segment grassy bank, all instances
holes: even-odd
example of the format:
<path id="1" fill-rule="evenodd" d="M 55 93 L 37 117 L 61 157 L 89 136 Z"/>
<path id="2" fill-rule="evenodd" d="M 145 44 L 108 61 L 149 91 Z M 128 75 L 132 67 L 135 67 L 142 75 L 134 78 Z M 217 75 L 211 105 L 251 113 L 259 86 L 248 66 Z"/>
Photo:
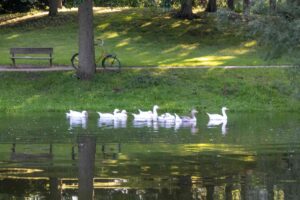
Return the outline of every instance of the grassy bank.
<path id="1" fill-rule="evenodd" d="M 66 111 L 70 109 L 80 110 L 84 109 L 90 111 L 112 111 L 114 108 L 125 109 L 131 112 L 136 112 L 138 108 L 145 109 L 150 109 L 155 103 L 161 107 L 160 112 L 168 112 L 186 113 L 193 107 L 197 109 L 202 113 L 209 111 L 219 112 L 221 106 L 228 106 L 232 112 L 239 111 L 254 111 L 258 110 L 271 111 L 299 111 L 300 107 L 299 99 L 294 95 L 296 91 L 293 87 L 286 69 L 233 69 L 229 70 L 223 69 L 146 69 L 142 70 L 138 69 L 132 69 L 130 70 L 125 70 L 120 73 L 112 72 L 103 72 L 97 73 L 96 77 L 91 81 L 80 81 L 73 77 L 73 72 L 55 72 L 21 73 L 12 72 L 0 73 L 1 84 L 0 85 L 0 112 L 35 112 Z"/>
<path id="2" fill-rule="evenodd" d="M 262 60 L 265 51 L 257 46 L 255 40 L 247 40 L 243 34 L 237 35 L 240 30 L 232 27 L 226 27 L 221 30 L 217 28 L 217 24 L 213 17 L 200 13 L 198 18 L 194 20 L 182 20 L 174 18 L 171 13 L 164 13 L 158 10 L 135 8 L 110 9 L 102 8 L 94 8 L 94 22 L 95 38 L 104 38 L 107 49 L 116 53 L 120 59 L 123 66 L 199 66 L 236 65 L 240 66 L 247 65 L 272 65 L 289 64 L 290 60 L 286 57 L 269 61 Z M 12 63 L 9 57 L 9 48 L 14 47 L 54 47 L 54 65 L 70 65 L 70 58 L 78 50 L 78 38 L 77 9 L 60 11 L 58 17 L 48 17 L 46 13 L 42 13 L 36 12 L 29 15 L 0 16 L 0 65 L 8 65 Z M 30 60 L 27 64 L 44 65 L 48 65 L 47 61 L 41 62 L 37 62 Z M 19 63 L 27 63 L 24 61 L 19 61 Z"/>

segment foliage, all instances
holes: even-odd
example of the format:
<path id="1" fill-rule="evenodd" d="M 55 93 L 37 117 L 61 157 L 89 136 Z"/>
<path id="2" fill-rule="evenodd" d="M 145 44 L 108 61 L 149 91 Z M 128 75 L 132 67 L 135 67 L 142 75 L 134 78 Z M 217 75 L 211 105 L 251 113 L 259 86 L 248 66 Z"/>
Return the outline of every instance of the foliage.
<path id="1" fill-rule="evenodd" d="M 270 49 L 266 55 L 267 59 L 275 58 L 282 55 L 284 52 L 292 53 L 299 50 L 300 38 L 300 6 L 296 5 L 289 5 L 286 3 L 277 3 L 277 10 L 271 12 L 267 4 L 259 4 L 253 8 L 253 13 L 257 15 L 249 23 L 249 30 L 252 35 L 257 36 L 259 43 L 264 46 L 269 47 L 268 49 Z"/>
<path id="2" fill-rule="evenodd" d="M 269 60 L 277 59 L 287 54 L 290 55 L 289 62 L 296 66 L 287 70 L 291 81 L 291 86 L 294 90 L 294 96 L 300 99 L 300 52 L 300 7 L 298 3 L 278 2 L 275 10 L 271 9 L 267 1 L 260 1 L 252 6 L 251 11 L 252 13 L 250 17 L 244 18 L 231 11 L 223 10 L 219 12 L 219 21 L 222 27 L 230 25 L 245 27 L 248 28 L 243 31 L 246 37 L 256 40 L 258 45 L 265 50 L 264 59 Z M 232 17 L 237 16 L 239 17 Z"/>
<path id="3" fill-rule="evenodd" d="M 9 13 L 24 12 L 28 12 L 31 8 L 44 9 L 48 4 L 48 0 L 0 0 L 0 14 L 3 13 Z"/>

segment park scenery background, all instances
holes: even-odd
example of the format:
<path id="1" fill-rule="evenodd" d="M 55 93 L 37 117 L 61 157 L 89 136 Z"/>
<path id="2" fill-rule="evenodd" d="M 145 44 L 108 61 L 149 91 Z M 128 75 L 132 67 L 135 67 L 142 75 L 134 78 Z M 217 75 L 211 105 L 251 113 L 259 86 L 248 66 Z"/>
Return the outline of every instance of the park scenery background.
<path id="1" fill-rule="evenodd" d="M 74 199 L 85 200 L 108 199 L 194 200 L 207 199 L 225 200 L 258 199 L 300 199 L 300 137 L 299 133 L 300 115 L 300 0 L 93 0 L 0 0 L 0 199 Z M 16 60 L 16 66 L 12 65 L 10 49 L 16 47 L 39 48 L 44 47 L 53 48 L 53 66 L 49 66 L 49 60 L 37 60 L 25 58 Z M 101 51 L 93 42 L 98 39 L 102 39 L 107 52 L 116 54 L 121 63 L 121 70 L 96 66 Z M 78 70 L 71 66 L 71 57 L 78 52 Z M 112 114 L 116 108 L 123 112 Z M 138 118 L 132 114 L 143 113 Z"/>
<path id="2" fill-rule="evenodd" d="M 200 112 L 225 105 L 231 108 L 232 112 L 237 111 L 272 110 L 299 111 L 299 67 L 297 67 L 299 55 L 299 38 L 298 23 L 299 11 L 292 2 L 278 2 L 275 8 L 263 1 L 258 4 L 236 1 L 233 8 L 228 9 L 225 1 L 217 1 L 216 10 L 209 10 L 210 2 L 195 2 L 189 16 L 179 15 L 183 7 L 178 1 L 166 6 L 163 1 L 149 5 L 142 1 L 133 6 L 125 1 L 113 4 L 108 7 L 93 7 L 93 25 L 94 39 L 102 38 L 106 49 L 117 54 L 123 69 L 121 73 L 98 71 L 92 80 L 85 82 L 73 78 L 74 71 L 62 72 L 46 72 L 24 73 L 1 72 L 1 96 L 0 103 L 2 112 L 41 111 L 63 111 L 69 109 L 102 109 L 110 111 L 114 107 L 125 107 L 130 110 L 143 106 L 148 107 L 158 103 L 163 109 L 185 112 L 192 107 L 198 108 Z M 41 1 L 29 2 L 18 5 L 15 0 L 15 7 L 9 7 L 2 1 L 2 15 L 0 15 L 0 64 L 5 67 L 11 65 L 9 49 L 13 47 L 52 47 L 54 51 L 54 66 L 70 66 L 71 56 L 78 51 L 78 10 L 74 6 L 77 2 L 64 1 L 65 7 L 54 12 L 47 11 L 47 5 Z M 17 60 L 18 66 L 43 67 L 48 65 L 47 61 Z M 215 66 L 255 66 L 250 69 L 216 69 Z M 191 67 L 204 67 L 208 69 L 191 69 Z M 104 4 L 96 1 L 93 6 Z M 100 51 L 96 48 L 96 58 Z M 242 6 L 247 5 L 247 9 Z"/>

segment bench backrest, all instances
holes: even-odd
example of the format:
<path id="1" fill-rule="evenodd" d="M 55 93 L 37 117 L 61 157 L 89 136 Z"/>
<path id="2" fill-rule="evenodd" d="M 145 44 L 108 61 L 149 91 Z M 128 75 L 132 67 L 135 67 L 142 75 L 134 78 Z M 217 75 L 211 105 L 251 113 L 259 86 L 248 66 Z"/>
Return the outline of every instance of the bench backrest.
<path id="1" fill-rule="evenodd" d="M 10 54 L 53 54 L 53 48 L 11 48 L 10 50 Z"/>

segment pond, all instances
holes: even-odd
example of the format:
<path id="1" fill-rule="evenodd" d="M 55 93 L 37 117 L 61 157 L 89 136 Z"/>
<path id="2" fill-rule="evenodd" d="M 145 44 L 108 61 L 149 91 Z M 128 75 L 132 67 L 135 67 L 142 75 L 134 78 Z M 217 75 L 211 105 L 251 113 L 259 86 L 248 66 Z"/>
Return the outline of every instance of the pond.
<path id="1" fill-rule="evenodd" d="M 300 199 L 300 115 L 296 113 L 229 113 L 229 118 L 226 124 L 208 125 L 208 117 L 204 114 L 198 114 L 197 124 L 190 124 L 183 126 L 177 126 L 170 124 L 148 122 L 142 123 L 134 123 L 131 118 L 124 122 L 107 122 L 99 121 L 96 113 L 91 113 L 87 121 L 73 121 L 66 118 L 65 113 L 45 113 L 29 115 L 5 114 L 0 115 L 0 199 L 102 199 L 106 200 L 119 199 L 141 200 L 146 199 L 156 200 L 223 199 Z"/>

